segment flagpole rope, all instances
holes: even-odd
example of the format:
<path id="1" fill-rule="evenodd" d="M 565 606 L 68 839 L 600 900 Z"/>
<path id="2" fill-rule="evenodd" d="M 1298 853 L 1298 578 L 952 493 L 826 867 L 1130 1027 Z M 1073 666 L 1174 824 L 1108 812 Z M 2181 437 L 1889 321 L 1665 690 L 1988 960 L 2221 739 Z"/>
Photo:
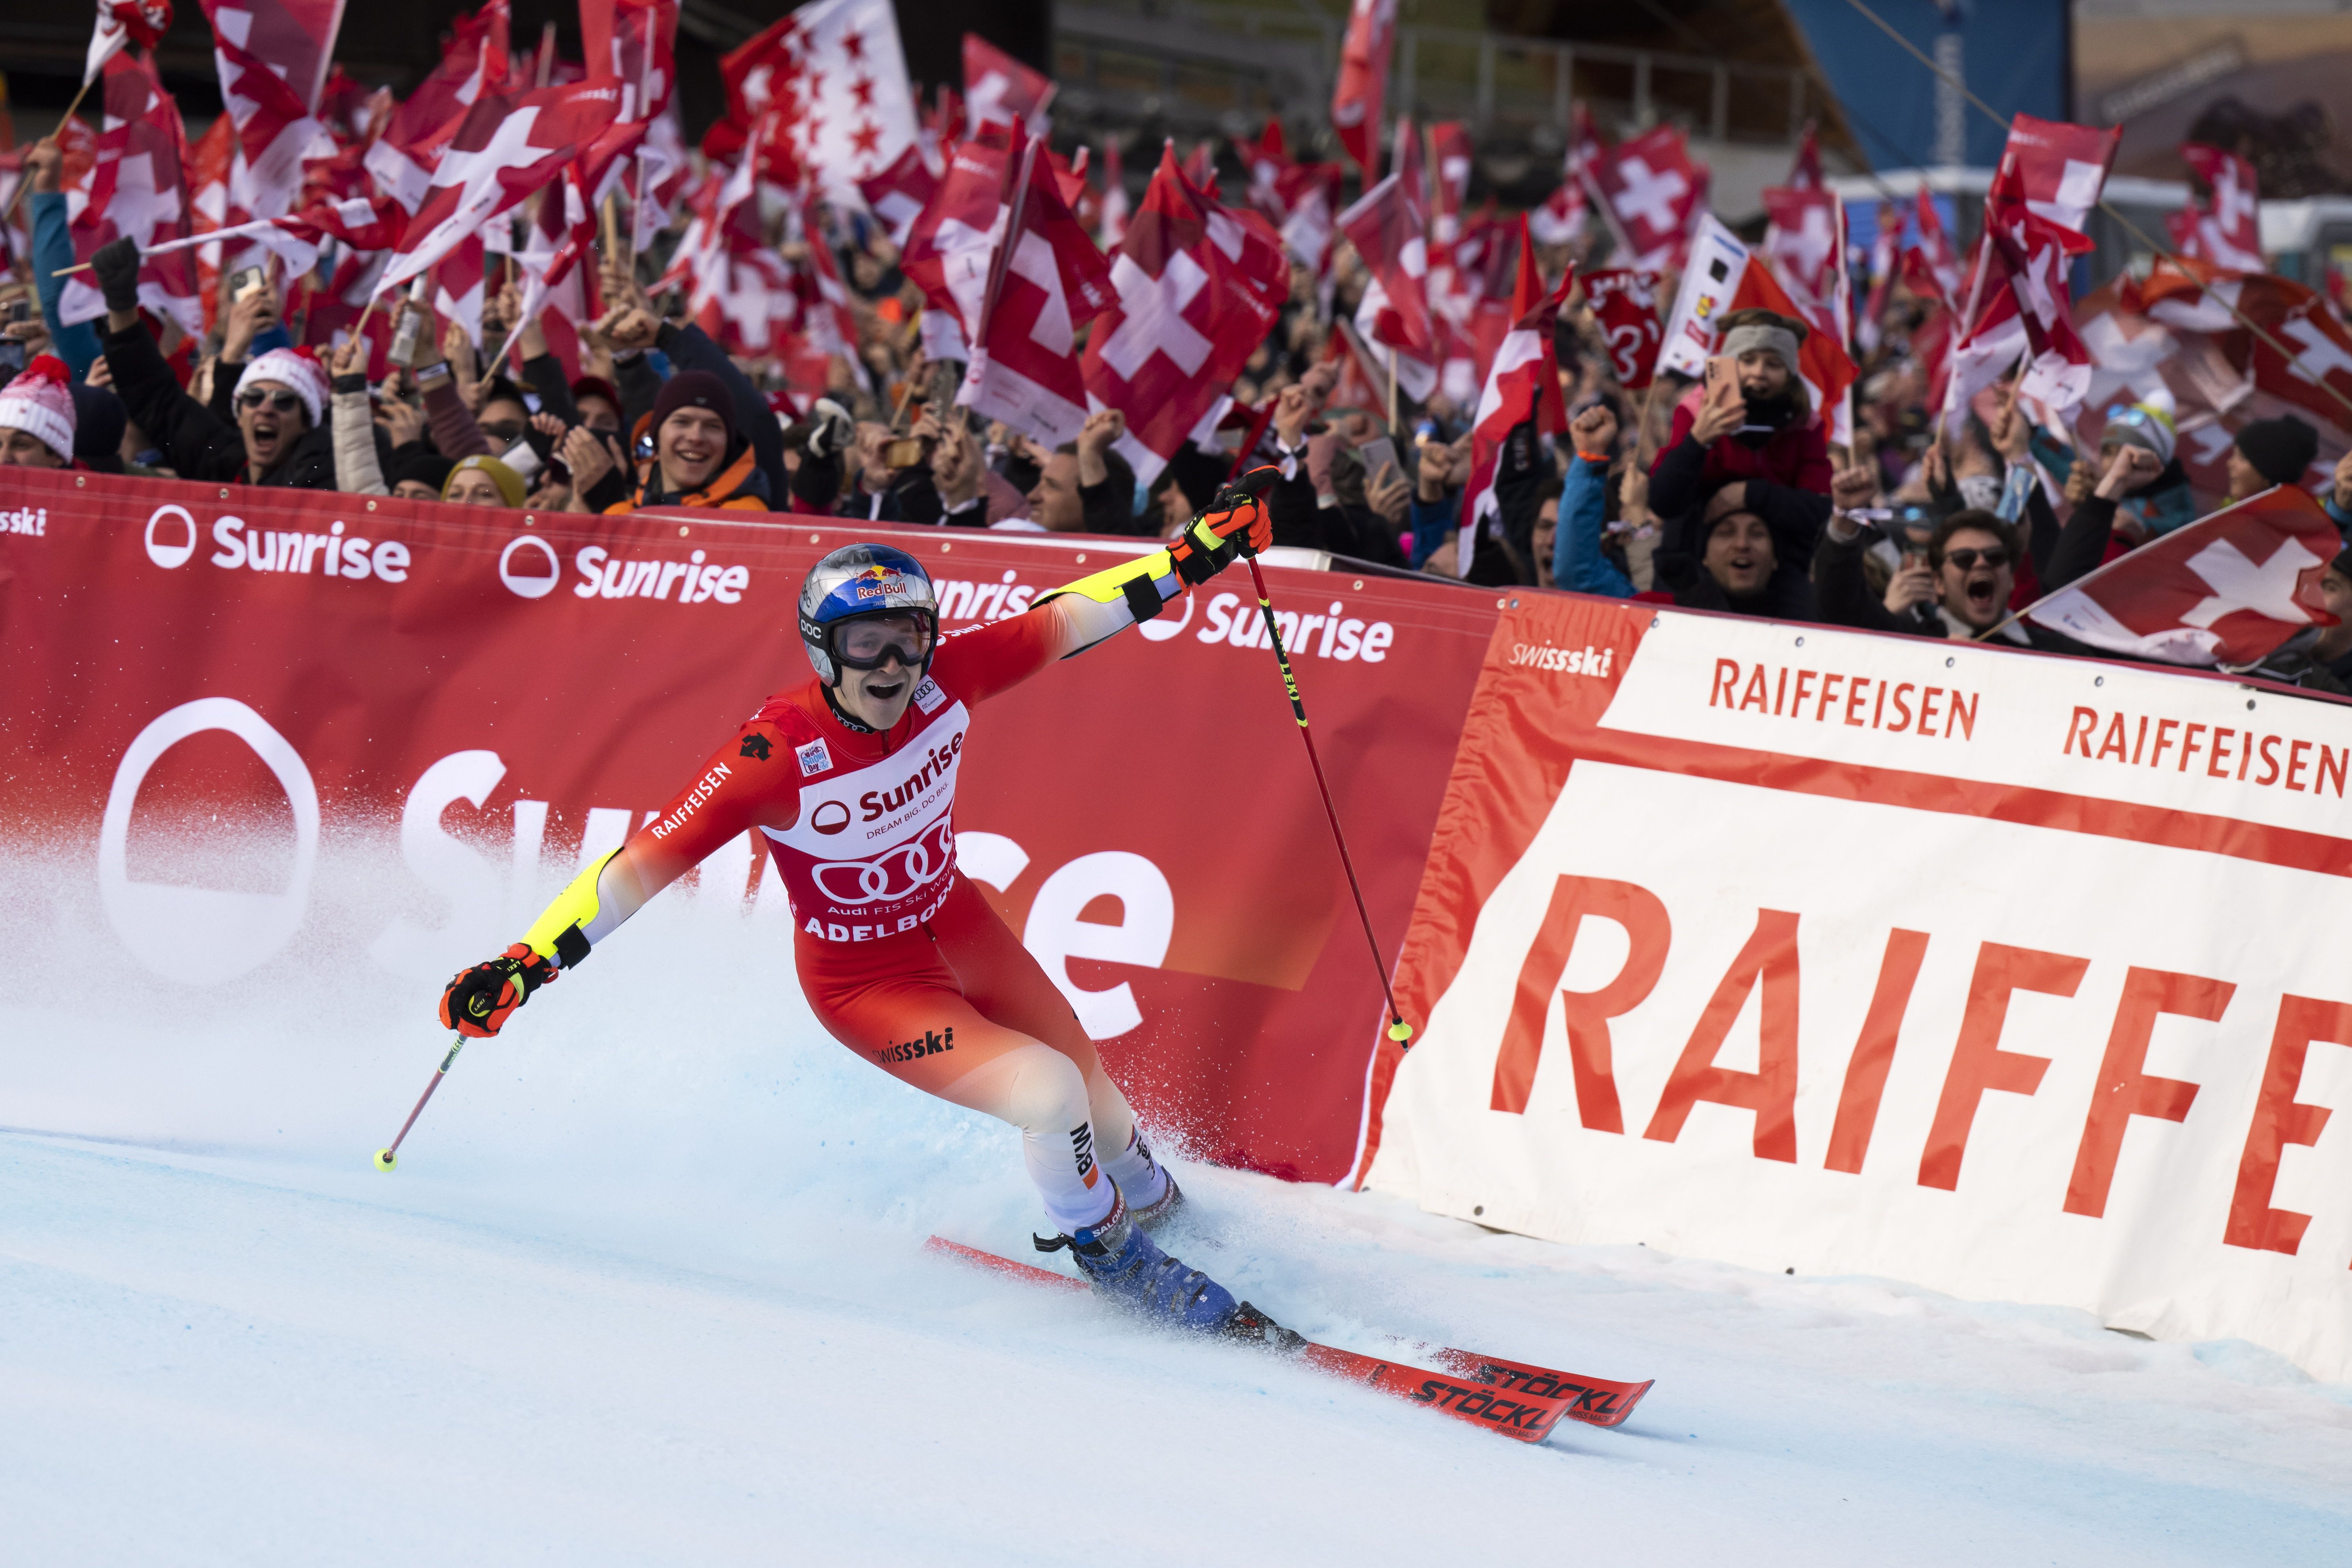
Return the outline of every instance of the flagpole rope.
<path id="1" fill-rule="evenodd" d="M 1862 0 L 1846 0 L 1850 6 L 1884 32 L 1901 47 L 1994 122 L 2007 129 L 2011 122 L 1901 34 Z M 2222 306 L 2233 319 L 2282 357 L 2292 362 L 2297 354 L 2219 292 L 2199 281 L 2200 293 Z M 2096 206 L 2158 257 L 2195 280 L 2179 257 L 2154 239 L 2102 195 Z M 2352 414 L 2352 398 L 2322 377 L 2316 384 Z"/>

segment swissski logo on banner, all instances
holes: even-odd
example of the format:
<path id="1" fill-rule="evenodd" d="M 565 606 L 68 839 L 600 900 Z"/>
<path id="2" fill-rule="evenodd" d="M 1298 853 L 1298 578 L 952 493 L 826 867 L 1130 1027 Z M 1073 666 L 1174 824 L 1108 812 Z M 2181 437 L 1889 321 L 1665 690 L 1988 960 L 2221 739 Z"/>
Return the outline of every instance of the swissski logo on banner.
<path id="1" fill-rule="evenodd" d="M 2328 1123 L 2352 1102 L 2352 994 L 2339 942 L 2352 909 L 2352 708 L 2211 677 L 1562 596 L 1525 597 L 1497 623 L 1395 977 L 1399 1005 L 1424 1026 L 1409 1056 L 1381 1048 L 1363 1179 L 1438 1212 L 1565 1242 L 1648 1246 L 1776 1270 L 1895 1277 L 1968 1298 L 2055 1303 L 2158 1338 L 2252 1340 L 2330 1382 L 2352 1372 L 2352 1144 Z"/>

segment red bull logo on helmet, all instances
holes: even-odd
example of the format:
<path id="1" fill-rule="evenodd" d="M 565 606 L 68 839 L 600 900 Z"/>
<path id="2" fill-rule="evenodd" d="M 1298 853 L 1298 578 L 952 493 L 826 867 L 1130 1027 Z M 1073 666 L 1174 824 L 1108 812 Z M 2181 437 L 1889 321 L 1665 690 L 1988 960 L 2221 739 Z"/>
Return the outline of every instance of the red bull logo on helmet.
<path id="1" fill-rule="evenodd" d="M 851 580 L 850 584 L 855 599 L 886 598 L 894 595 L 903 595 L 908 591 L 904 577 L 897 569 L 877 565 L 866 568 Z"/>

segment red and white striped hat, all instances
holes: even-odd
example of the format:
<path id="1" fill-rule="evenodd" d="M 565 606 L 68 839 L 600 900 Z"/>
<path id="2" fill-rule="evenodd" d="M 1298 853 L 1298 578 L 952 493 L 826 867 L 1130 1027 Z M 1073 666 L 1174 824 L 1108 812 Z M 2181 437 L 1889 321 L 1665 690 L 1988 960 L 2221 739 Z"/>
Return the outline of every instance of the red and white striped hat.
<path id="1" fill-rule="evenodd" d="M 0 391 L 0 428 L 20 429 L 32 435 L 63 460 L 72 460 L 76 426 L 76 411 L 69 385 L 70 371 L 61 360 L 50 354 L 38 355 Z"/>
<path id="2" fill-rule="evenodd" d="M 236 391 L 240 395 L 256 382 L 276 382 L 291 389 L 304 404 L 312 427 L 321 424 L 331 391 L 330 380 L 314 350 L 305 347 L 272 349 L 252 360 L 240 375 Z"/>

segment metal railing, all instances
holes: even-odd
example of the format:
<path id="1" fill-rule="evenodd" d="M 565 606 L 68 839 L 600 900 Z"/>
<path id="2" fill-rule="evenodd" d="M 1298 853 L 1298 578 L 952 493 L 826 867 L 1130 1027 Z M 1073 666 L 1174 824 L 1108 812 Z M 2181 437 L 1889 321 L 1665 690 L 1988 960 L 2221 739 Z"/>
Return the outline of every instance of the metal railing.
<path id="1" fill-rule="evenodd" d="M 1463 119 L 1482 130 L 1537 130 L 1565 137 L 1576 101 L 1584 101 L 1612 131 L 1679 118 L 1696 133 L 1717 142 L 1790 142 L 1822 106 L 1802 68 L 1751 64 L 1665 52 L 1521 37 L 1472 30 L 1411 26 L 1399 28 L 1391 80 L 1390 110 L 1427 119 Z M 1309 5 L 1217 4 L 1211 0 L 1066 0 L 1055 7 L 1057 77 L 1087 104 L 1106 113 L 1129 105 L 1169 119 L 1212 122 L 1235 115 L 1268 111 L 1318 123 L 1328 104 L 1339 58 L 1342 22 Z"/>

